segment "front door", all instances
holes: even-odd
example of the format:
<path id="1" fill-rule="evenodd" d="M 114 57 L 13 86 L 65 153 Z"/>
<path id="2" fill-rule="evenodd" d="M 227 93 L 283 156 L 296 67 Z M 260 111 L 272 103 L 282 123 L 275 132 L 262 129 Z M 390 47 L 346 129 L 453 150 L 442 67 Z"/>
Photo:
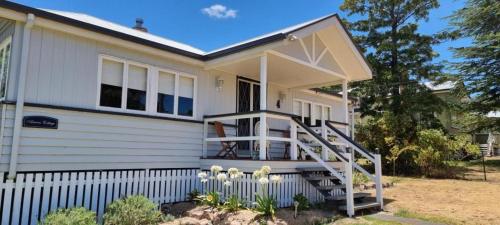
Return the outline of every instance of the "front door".
<path id="1" fill-rule="evenodd" d="M 242 78 L 238 78 L 237 85 L 237 95 L 238 93 L 237 102 L 237 112 L 243 112 L 256 111 L 260 109 L 260 84 L 256 81 L 246 79 Z M 255 117 L 251 122 L 250 119 L 242 119 L 238 120 L 237 136 L 249 136 L 253 135 L 253 128 L 255 124 L 259 119 Z M 252 145 L 251 141 L 244 141 L 240 142 L 238 146 L 240 151 L 243 150 L 250 150 Z"/>

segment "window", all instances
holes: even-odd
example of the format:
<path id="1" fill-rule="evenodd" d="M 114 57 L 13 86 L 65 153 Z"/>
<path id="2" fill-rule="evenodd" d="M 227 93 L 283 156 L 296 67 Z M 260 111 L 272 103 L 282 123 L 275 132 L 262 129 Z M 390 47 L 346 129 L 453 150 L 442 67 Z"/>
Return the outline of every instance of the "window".
<path id="1" fill-rule="evenodd" d="M 196 81 L 196 77 L 162 69 L 151 66 L 107 56 L 101 56 L 100 67 L 100 90 L 98 100 L 98 106 L 105 109 L 157 115 L 164 116 L 172 116 L 193 118 L 195 114 Z"/>
<path id="2" fill-rule="evenodd" d="M 123 63 L 104 59 L 102 62 L 101 85 L 100 100 L 100 106 L 103 106 L 117 108 L 121 108 L 122 104 L 122 97 L 123 75 L 123 71 L 124 65 Z"/>
<path id="3" fill-rule="evenodd" d="M 9 37 L 3 41 L 0 45 L 0 99 L 5 99 L 7 86 L 8 77 L 10 60 L 11 46 L 11 37 Z"/>
<path id="4" fill-rule="evenodd" d="M 127 106 L 127 109 L 137 110 L 144 111 L 146 110 L 147 86 L 147 73 L 148 69 L 147 68 L 134 65 L 129 65 L 128 70 Z"/>
<path id="5" fill-rule="evenodd" d="M 331 107 L 326 105 L 302 100 L 293 100 L 293 113 L 302 117 L 302 122 L 309 126 L 320 126 L 322 120 L 331 120 Z"/>
<path id="6" fill-rule="evenodd" d="M 175 84 L 175 74 L 160 71 L 158 77 L 158 85 L 157 108 L 157 112 L 159 113 L 170 114 L 174 114 L 174 106 Z"/>
<path id="7" fill-rule="evenodd" d="M 194 79 L 188 77 L 180 76 L 179 81 L 179 85 L 180 91 L 179 89 L 178 104 L 178 115 L 187 116 L 193 116 L 193 107 L 194 85 Z"/>

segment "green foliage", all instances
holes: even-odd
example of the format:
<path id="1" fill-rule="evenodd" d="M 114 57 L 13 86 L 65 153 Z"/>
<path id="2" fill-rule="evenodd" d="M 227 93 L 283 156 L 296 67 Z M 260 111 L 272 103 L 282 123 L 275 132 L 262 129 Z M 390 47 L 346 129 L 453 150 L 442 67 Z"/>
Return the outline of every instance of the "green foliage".
<path id="1" fill-rule="evenodd" d="M 54 212 L 49 213 L 43 222 L 38 223 L 41 225 L 97 225 L 96 220 L 96 213 L 86 209 L 82 207 L 66 209 L 60 209 Z"/>
<path id="2" fill-rule="evenodd" d="M 369 177 L 368 177 L 364 174 L 360 172 L 356 171 L 354 171 L 353 174 L 353 185 L 359 185 L 367 183 L 370 181 Z"/>
<path id="3" fill-rule="evenodd" d="M 207 205 L 213 208 L 219 207 L 221 203 L 220 193 L 219 195 L 219 193 L 215 191 L 210 191 L 212 192 L 209 192 L 205 195 L 201 195 L 199 198 L 202 203 L 203 204 Z"/>
<path id="4" fill-rule="evenodd" d="M 143 196 L 130 196 L 124 199 L 120 199 L 113 202 L 107 207 L 106 212 L 104 216 L 104 225 L 156 225 L 162 221 L 162 216 L 161 212 L 157 209 L 157 205 L 145 197 Z"/>
<path id="5" fill-rule="evenodd" d="M 277 207 L 277 203 L 275 199 L 271 197 L 267 196 L 264 196 L 256 195 L 256 203 L 255 201 L 256 206 L 255 210 L 261 214 L 261 215 L 274 218 Z"/>
<path id="6" fill-rule="evenodd" d="M 227 199 L 224 203 L 223 208 L 226 210 L 230 212 L 234 212 L 239 210 L 243 208 L 244 202 L 243 200 L 239 199 L 237 195 L 233 195 Z"/>
<path id="7" fill-rule="evenodd" d="M 460 80 L 466 84 L 467 94 L 473 96 L 468 109 L 474 112 L 478 112 L 484 115 L 491 111 L 497 111 L 500 107 L 500 66 L 500 2 L 495 0 L 468 0 L 463 8 L 455 12 L 450 18 L 451 31 L 448 31 L 448 36 L 453 39 L 464 38 L 471 38 L 473 41 L 469 46 L 454 48 L 455 56 L 462 59 L 453 64 L 453 69 L 457 70 Z M 480 128 L 492 128 L 498 131 L 500 130 L 500 118 L 487 120 Z"/>
<path id="8" fill-rule="evenodd" d="M 167 215 L 162 216 L 162 222 L 170 222 L 174 220 L 175 220 L 175 216 L 174 216 L 170 214 L 165 214 Z"/>
<path id="9" fill-rule="evenodd" d="M 196 189 L 195 189 L 189 193 L 188 194 L 188 201 L 197 201 L 198 198 L 199 200 L 200 192 Z"/>
<path id="10" fill-rule="evenodd" d="M 306 210 L 310 208 L 310 204 L 306 196 L 305 196 L 301 193 L 296 195 L 293 198 L 294 202 L 297 202 L 298 204 L 297 210 L 298 209 L 300 211 Z"/>

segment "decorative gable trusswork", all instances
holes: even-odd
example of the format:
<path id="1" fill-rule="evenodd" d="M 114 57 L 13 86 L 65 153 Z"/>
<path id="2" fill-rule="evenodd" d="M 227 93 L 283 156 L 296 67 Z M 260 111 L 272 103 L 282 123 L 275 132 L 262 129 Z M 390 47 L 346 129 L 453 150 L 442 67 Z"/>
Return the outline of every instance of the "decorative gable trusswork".
<path id="1" fill-rule="evenodd" d="M 329 50 L 321 39 L 320 36 L 315 33 L 311 34 L 311 35 L 292 41 L 288 44 L 275 49 L 276 52 L 284 54 L 295 59 L 299 60 L 312 66 L 316 66 L 329 71 L 345 76 L 345 73 L 336 60 L 332 52 Z"/>

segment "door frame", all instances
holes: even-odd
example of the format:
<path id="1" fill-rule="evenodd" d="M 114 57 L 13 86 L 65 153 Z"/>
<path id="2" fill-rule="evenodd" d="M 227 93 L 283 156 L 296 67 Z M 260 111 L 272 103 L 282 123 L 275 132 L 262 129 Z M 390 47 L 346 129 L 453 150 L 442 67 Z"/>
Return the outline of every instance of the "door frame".
<path id="1" fill-rule="evenodd" d="M 236 83 L 236 101 L 235 112 L 237 113 L 241 112 L 239 110 L 240 96 L 239 87 L 239 83 L 240 81 L 245 82 L 250 84 L 250 95 L 249 93 L 250 99 L 249 97 L 250 105 L 250 111 L 254 111 L 254 85 L 258 85 L 261 89 L 260 81 L 255 80 L 248 78 L 240 76 L 237 76 Z M 254 126 L 253 119 L 250 119 L 249 128 L 249 133 L 252 137 L 253 135 Z M 252 151 L 253 141 L 249 141 L 249 149 L 248 150 Z M 239 135 L 238 131 L 240 130 L 238 128 L 239 124 L 239 120 L 236 121 L 237 127 L 237 135 Z"/>

